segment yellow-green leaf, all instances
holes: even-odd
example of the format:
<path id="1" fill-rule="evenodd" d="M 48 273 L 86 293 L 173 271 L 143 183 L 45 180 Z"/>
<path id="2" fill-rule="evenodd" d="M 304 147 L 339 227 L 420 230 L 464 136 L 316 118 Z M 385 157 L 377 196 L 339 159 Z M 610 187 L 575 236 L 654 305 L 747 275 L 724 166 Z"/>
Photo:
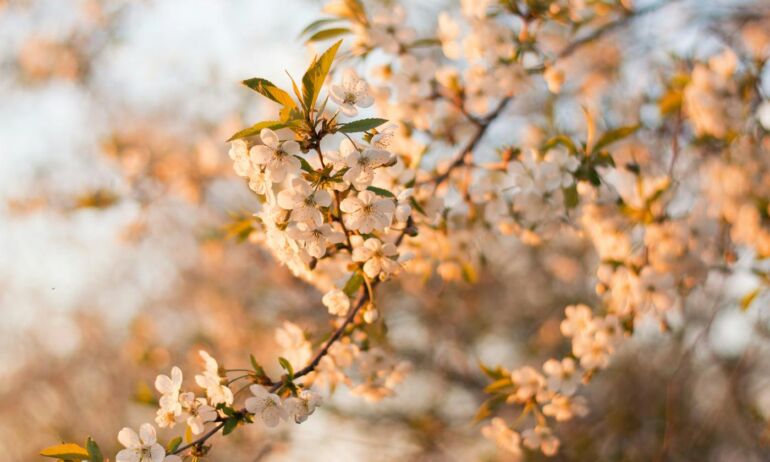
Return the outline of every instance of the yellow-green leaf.
<path id="1" fill-rule="evenodd" d="M 47 457 L 68 460 L 89 460 L 89 454 L 87 450 L 77 444 L 71 443 L 65 443 L 46 448 L 40 452 L 40 455 Z"/>
<path id="2" fill-rule="evenodd" d="M 760 288 L 756 288 L 751 291 L 742 298 L 740 304 L 743 311 L 746 311 L 751 305 L 755 299 L 756 299 L 760 292 Z"/>
<path id="3" fill-rule="evenodd" d="M 303 103 L 308 114 L 314 107 L 320 93 L 323 84 L 328 74 L 342 40 L 339 40 L 322 54 L 321 56 L 314 60 L 307 70 L 302 79 L 303 86 L 302 90 L 303 98 Z"/>
<path id="4" fill-rule="evenodd" d="M 271 100 L 285 106 L 292 107 L 296 107 L 296 104 L 289 94 L 285 91 L 279 88 L 269 81 L 261 78 L 253 78 L 242 81 L 242 83 L 248 87 L 256 91 Z"/>
<path id="5" fill-rule="evenodd" d="M 328 29 L 320 30 L 315 33 L 307 39 L 307 42 L 314 42 L 326 40 L 350 33 L 352 31 L 348 28 L 341 27 L 337 28 L 332 28 Z"/>
<path id="6" fill-rule="evenodd" d="M 340 126 L 338 130 L 340 132 L 346 133 L 363 132 L 377 127 L 387 122 L 387 119 L 375 118 L 367 118 L 354 121 Z"/>
<path id="7" fill-rule="evenodd" d="M 604 133 L 593 148 L 592 152 L 598 151 L 607 146 L 613 143 L 629 136 L 639 129 L 641 127 L 638 125 L 626 126 L 617 128 Z"/>
<path id="8" fill-rule="evenodd" d="M 275 130 L 286 127 L 287 125 L 286 123 L 279 121 L 263 121 L 245 129 L 241 130 L 230 137 L 227 141 L 231 141 L 257 135 L 265 128 L 269 128 Z"/>

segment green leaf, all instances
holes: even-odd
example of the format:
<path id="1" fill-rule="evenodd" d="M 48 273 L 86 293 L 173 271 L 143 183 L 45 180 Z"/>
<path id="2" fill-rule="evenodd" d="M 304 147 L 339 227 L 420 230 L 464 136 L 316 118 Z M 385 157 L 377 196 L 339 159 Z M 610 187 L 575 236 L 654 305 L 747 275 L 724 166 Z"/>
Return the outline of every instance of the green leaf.
<path id="1" fill-rule="evenodd" d="M 493 379 L 497 380 L 503 378 L 508 374 L 499 366 L 495 367 L 494 369 L 487 366 L 482 363 L 479 363 L 479 366 L 484 374 Z"/>
<path id="2" fill-rule="evenodd" d="M 419 39 L 409 45 L 408 48 L 414 48 L 434 46 L 441 45 L 441 41 L 436 38 L 422 38 L 424 39 Z"/>
<path id="3" fill-rule="evenodd" d="M 265 375 L 263 367 L 259 364 L 253 354 L 250 354 L 250 360 L 252 367 L 254 370 L 257 376 L 263 376 Z"/>
<path id="4" fill-rule="evenodd" d="M 181 445 L 182 441 L 182 437 L 178 436 L 169 441 L 166 447 L 166 452 L 170 454 L 177 450 L 177 448 Z"/>
<path id="5" fill-rule="evenodd" d="M 351 298 L 355 296 L 359 289 L 362 285 L 364 281 L 363 275 L 359 272 L 355 272 L 348 280 L 343 288 L 343 292 Z"/>
<path id="6" fill-rule="evenodd" d="M 313 42 L 326 40 L 350 33 L 352 31 L 348 28 L 341 27 L 337 28 L 332 28 L 318 31 L 308 38 L 306 42 Z"/>
<path id="7" fill-rule="evenodd" d="M 261 132 L 262 129 L 267 128 L 274 130 L 287 127 L 286 123 L 279 121 L 264 121 L 256 124 L 240 131 L 231 136 L 227 141 L 231 141 L 257 135 Z"/>
<path id="8" fill-rule="evenodd" d="M 310 33 L 316 30 L 325 25 L 342 21 L 338 18 L 322 18 L 312 22 L 308 25 L 301 31 L 299 35 L 300 37 Z"/>
<path id="9" fill-rule="evenodd" d="M 484 392 L 489 393 L 495 393 L 510 387 L 513 385 L 510 377 L 504 377 L 493 382 L 484 388 Z"/>
<path id="10" fill-rule="evenodd" d="M 302 87 L 303 102 L 306 112 L 310 113 L 314 107 L 320 93 L 323 84 L 328 74 L 342 40 L 340 40 L 333 45 L 328 49 L 318 58 L 313 61 L 302 78 L 303 88 Z"/>
<path id="11" fill-rule="evenodd" d="M 569 188 L 563 188 L 564 204 L 567 209 L 571 209 L 577 206 L 579 201 L 579 197 L 577 189 L 577 185 L 573 183 Z"/>
<path id="12" fill-rule="evenodd" d="M 242 83 L 253 90 L 254 90 L 271 100 L 284 106 L 296 107 L 296 104 L 289 94 L 285 91 L 279 88 L 269 81 L 261 78 L 252 78 L 243 81 Z"/>
<path id="13" fill-rule="evenodd" d="M 308 163 L 308 161 L 300 156 L 296 155 L 293 156 L 295 157 L 300 161 L 301 169 L 309 173 L 314 173 L 315 171 L 312 166 Z"/>
<path id="14" fill-rule="evenodd" d="M 743 297 L 741 299 L 740 304 L 742 311 L 747 311 L 753 302 L 758 296 L 760 293 L 760 288 L 756 288 L 751 291 Z"/>
<path id="15" fill-rule="evenodd" d="M 477 423 L 485 419 L 491 415 L 506 399 L 504 395 L 497 395 L 483 402 L 479 408 L 474 418 L 474 423 Z"/>
<path id="16" fill-rule="evenodd" d="M 341 125 L 338 129 L 339 132 L 347 133 L 362 132 L 375 128 L 387 122 L 387 119 L 375 118 L 365 118 Z"/>
<path id="17" fill-rule="evenodd" d="M 88 437 L 86 442 L 86 446 L 89 457 L 89 462 L 103 462 L 104 458 L 102 453 L 97 443 L 92 439 Z"/>
<path id="18" fill-rule="evenodd" d="M 225 420 L 222 433 L 223 435 L 227 435 L 233 431 L 237 426 L 239 421 L 237 417 L 230 417 Z"/>
<path id="19" fill-rule="evenodd" d="M 550 139 L 540 148 L 544 151 L 546 151 L 558 145 L 561 145 L 565 147 L 569 150 L 571 154 L 576 154 L 578 151 L 578 149 L 570 138 L 564 135 L 557 135 Z"/>
<path id="20" fill-rule="evenodd" d="M 387 190 L 377 187 L 373 186 L 369 186 L 368 185 L 367 190 L 371 191 L 377 194 L 378 195 L 390 198 L 395 198 L 396 196 L 391 192 Z"/>
<path id="21" fill-rule="evenodd" d="M 90 456 L 88 451 L 84 448 L 74 443 L 65 443 L 46 448 L 40 452 L 40 455 L 47 457 L 68 460 L 75 460 L 79 461 L 84 460 L 89 460 Z"/>
<path id="22" fill-rule="evenodd" d="M 289 376 L 290 379 L 292 379 L 294 374 L 294 370 L 292 365 L 291 364 L 287 359 L 283 357 L 279 357 L 278 359 L 281 366 L 286 371 Z"/>
<path id="23" fill-rule="evenodd" d="M 615 142 L 623 139 L 629 136 L 635 132 L 641 127 L 637 123 L 636 125 L 620 127 L 609 131 L 603 134 L 593 147 L 592 151 L 597 152 L 603 148 Z"/>

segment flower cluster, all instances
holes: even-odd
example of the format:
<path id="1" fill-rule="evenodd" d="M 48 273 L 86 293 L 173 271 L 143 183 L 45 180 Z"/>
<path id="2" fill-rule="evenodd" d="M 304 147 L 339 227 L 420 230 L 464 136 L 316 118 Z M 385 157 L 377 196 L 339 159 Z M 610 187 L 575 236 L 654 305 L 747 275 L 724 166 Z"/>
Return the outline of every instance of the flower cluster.
<path id="1" fill-rule="evenodd" d="M 509 115 L 514 102 L 531 93 L 550 99 L 576 92 L 566 57 L 587 40 L 579 40 L 559 51 L 546 46 L 550 28 L 566 22 L 577 27 L 598 20 L 597 36 L 629 22 L 637 14 L 626 1 L 588 2 L 554 1 L 546 8 L 515 1 L 463 0 L 459 14 L 441 13 L 434 38 L 419 39 L 401 6 L 369 12 L 359 0 L 332 1 L 325 11 L 350 27 L 322 31 L 323 20 L 310 28 L 316 38 L 352 33 L 351 54 L 366 64 L 369 55 L 381 52 L 369 76 L 352 68 L 332 70 L 341 40 L 315 59 L 292 94 L 261 78 L 248 79 L 243 83 L 281 107 L 277 119 L 260 122 L 233 135 L 229 152 L 235 172 L 259 198 L 260 208 L 249 221 L 249 239 L 266 249 L 295 275 L 318 288 L 333 329 L 314 351 L 303 329 L 287 321 L 276 333 L 283 376 L 271 379 L 254 360 L 247 377 L 251 394 L 240 409 L 235 408 L 230 378 L 209 355 L 202 353 L 206 371 L 194 378 L 205 398 L 183 389 L 182 371 L 177 368 L 155 380 L 161 398 L 156 423 L 165 428 L 184 422 L 198 438 L 188 446 L 195 450 L 220 429 L 225 434 L 257 417 L 269 427 L 284 421 L 304 422 L 322 401 L 313 387 L 331 392 L 341 383 L 371 402 L 391 395 L 411 367 L 369 334 L 368 326 L 382 321 L 378 285 L 405 272 L 431 279 L 475 281 L 488 257 L 486 247 L 513 237 L 525 245 L 542 246 L 565 235 L 591 248 L 593 301 L 566 306 L 559 330 L 570 347 L 566 357 L 544 359 L 541 370 L 530 366 L 509 369 L 483 367 L 493 382 L 484 390 L 491 395 L 480 415 L 493 417 L 481 433 L 517 457 L 523 454 L 522 446 L 552 457 L 561 447 L 554 425 L 588 413 L 587 400 L 576 394 L 580 384 L 611 365 L 613 356 L 641 322 L 652 319 L 664 328 L 693 292 L 703 289 L 712 269 L 732 265 L 735 247 L 750 248 L 758 261 L 770 255 L 770 172 L 767 104 L 756 84 L 767 56 L 744 59 L 728 48 L 699 61 L 644 98 L 658 101 L 655 120 L 597 130 L 597 107 L 584 108 L 584 125 L 560 132 L 551 119 L 528 128 L 535 134 L 522 140 L 508 139 L 489 147 L 495 125 Z M 124 437 L 134 460 L 161 460 L 166 451 L 157 448 L 153 432 L 146 428 L 141 439 Z M 699 175 L 676 175 L 683 162 L 697 163 L 705 157 L 709 160 Z M 642 137 L 666 132 L 671 145 L 646 146 Z M 511 426 L 497 413 L 505 405 L 520 415 Z M 367 110 L 387 118 L 357 118 Z"/>

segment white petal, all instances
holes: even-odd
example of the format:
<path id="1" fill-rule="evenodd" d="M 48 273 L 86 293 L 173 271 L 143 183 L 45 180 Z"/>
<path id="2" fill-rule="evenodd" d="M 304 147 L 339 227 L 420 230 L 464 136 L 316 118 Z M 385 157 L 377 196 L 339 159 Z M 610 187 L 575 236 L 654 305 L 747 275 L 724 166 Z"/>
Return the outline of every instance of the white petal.
<path id="1" fill-rule="evenodd" d="M 263 143 L 274 150 L 277 150 L 279 145 L 279 139 L 276 133 L 272 130 L 268 128 L 263 128 L 260 133 L 260 137 Z"/>
<path id="2" fill-rule="evenodd" d="M 358 153 L 358 152 L 352 142 L 348 139 L 344 139 L 340 145 L 340 155 L 345 159 L 354 153 Z"/>
<path id="3" fill-rule="evenodd" d="M 165 375 L 157 375 L 155 382 L 155 387 L 157 391 L 164 395 L 172 392 L 174 388 L 173 386 L 172 379 Z"/>
<path id="4" fill-rule="evenodd" d="M 165 451 L 163 447 L 159 444 L 153 444 L 150 449 L 150 457 L 152 462 L 163 462 L 165 455 Z"/>
<path id="5" fill-rule="evenodd" d="M 288 154 L 291 155 L 298 155 L 300 152 L 300 146 L 296 141 L 292 140 L 288 140 L 283 143 L 282 150 Z"/>
<path id="6" fill-rule="evenodd" d="M 143 423 L 140 427 L 139 433 L 141 441 L 146 445 L 154 445 L 157 441 L 156 430 L 152 425 L 148 423 Z"/>
<path id="7" fill-rule="evenodd" d="M 321 207 L 328 207 L 331 203 L 332 199 L 330 193 L 325 190 L 317 190 L 314 195 L 314 200 L 317 205 Z"/>
<path id="8" fill-rule="evenodd" d="M 129 448 L 137 448 L 141 447 L 141 443 L 137 434 L 132 428 L 124 427 L 118 434 L 118 440 L 124 447 Z"/>
<path id="9" fill-rule="evenodd" d="M 364 265 L 364 271 L 367 276 L 372 279 L 378 276 L 380 272 L 381 268 L 380 263 L 380 258 L 374 258 L 367 261 Z"/>
<path id="10" fill-rule="evenodd" d="M 140 456 L 138 452 L 132 449 L 123 449 L 117 453 L 116 458 L 116 462 L 140 462 Z"/>
<path id="11" fill-rule="evenodd" d="M 358 198 L 354 197 L 346 197 L 340 204 L 340 209 L 344 212 L 350 214 L 358 212 L 362 207 L 362 203 Z"/>
<path id="12" fill-rule="evenodd" d="M 270 147 L 263 145 L 256 145 L 251 148 L 249 152 L 250 160 L 254 163 L 260 165 L 266 164 L 274 155 L 274 151 Z"/>

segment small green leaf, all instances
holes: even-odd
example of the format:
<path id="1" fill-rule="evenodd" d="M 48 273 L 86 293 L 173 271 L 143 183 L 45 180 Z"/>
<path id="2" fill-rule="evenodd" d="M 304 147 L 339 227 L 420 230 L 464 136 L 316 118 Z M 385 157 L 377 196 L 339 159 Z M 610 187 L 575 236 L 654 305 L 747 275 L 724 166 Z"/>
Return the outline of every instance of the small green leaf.
<path id="1" fill-rule="evenodd" d="M 637 123 L 636 125 L 621 127 L 608 131 L 602 135 L 593 147 L 592 151 L 597 152 L 603 148 L 615 142 L 623 139 L 629 136 L 635 132 L 641 127 Z"/>
<path id="2" fill-rule="evenodd" d="M 319 57 L 313 61 L 302 78 L 303 88 L 302 87 L 303 102 L 306 112 L 310 113 L 314 107 L 320 93 L 323 84 L 328 74 L 342 40 L 340 40 L 333 45 L 328 49 Z"/>
<path id="3" fill-rule="evenodd" d="M 412 207 L 413 208 L 418 212 L 423 215 L 427 216 L 427 214 L 423 208 L 417 201 L 414 197 L 409 197 L 409 202 Z"/>
<path id="4" fill-rule="evenodd" d="M 287 127 L 286 123 L 279 121 L 264 121 L 256 124 L 240 131 L 231 136 L 227 141 L 231 141 L 257 135 L 261 132 L 262 129 L 267 128 L 274 130 Z"/>
<path id="5" fill-rule="evenodd" d="M 46 448 L 40 452 L 40 455 L 47 457 L 68 460 L 75 460 L 79 461 L 84 460 L 89 460 L 90 456 L 86 449 L 74 443 L 65 443 Z"/>
<path id="6" fill-rule="evenodd" d="M 291 364 L 287 359 L 283 357 L 279 357 L 278 359 L 281 366 L 286 371 L 289 376 L 290 379 L 292 379 L 294 374 L 294 370 L 292 365 Z"/>
<path id="7" fill-rule="evenodd" d="M 103 462 L 104 458 L 102 453 L 97 443 L 92 439 L 88 437 L 86 442 L 86 446 L 89 457 L 89 462 Z"/>
<path id="8" fill-rule="evenodd" d="M 250 354 L 250 360 L 252 367 L 254 370 L 257 376 L 263 376 L 265 375 L 263 367 L 259 364 L 253 354 Z"/>
<path id="9" fill-rule="evenodd" d="M 301 31 L 299 35 L 300 37 L 310 33 L 318 29 L 323 26 L 337 22 L 342 20 L 338 18 L 322 18 L 312 22 L 308 25 Z"/>
<path id="10" fill-rule="evenodd" d="M 339 126 L 338 131 L 344 133 L 364 132 L 370 130 L 379 126 L 387 122 L 387 119 L 375 118 L 367 118 L 354 121 L 349 123 L 343 124 Z"/>
<path id="11" fill-rule="evenodd" d="M 577 189 L 577 184 L 573 184 L 567 188 L 563 188 L 564 204 L 567 209 L 571 209 L 577 206 L 579 201 L 579 197 Z"/>
<path id="12" fill-rule="evenodd" d="M 391 192 L 387 190 L 377 187 L 373 186 L 369 186 L 368 185 L 367 190 L 371 191 L 377 194 L 378 195 L 390 198 L 395 198 L 396 196 Z"/>
<path id="13" fill-rule="evenodd" d="M 409 45 L 408 48 L 412 48 L 427 47 L 441 45 L 441 41 L 436 38 L 422 38 L 424 39 L 419 39 Z"/>
<path id="14" fill-rule="evenodd" d="M 300 161 L 301 169 L 309 173 L 314 173 L 315 169 L 309 164 L 307 160 L 301 157 L 301 156 L 296 155 L 293 157 L 295 157 Z"/>
<path id="15" fill-rule="evenodd" d="M 177 450 L 177 448 L 181 445 L 182 441 L 182 437 L 178 436 L 169 441 L 166 447 L 166 452 L 170 454 Z"/>
<path id="16" fill-rule="evenodd" d="M 565 147 L 569 150 L 571 154 L 576 154 L 578 151 L 578 149 L 570 138 L 564 135 L 557 135 L 550 139 L 542 146 L 541 150 L 546 151 L 557 146 L 557 145 L 561 145 Z"/>
<path id="17" fill-rule="evenodd" d="M 747 311 L 753 302 L 758 296 L 760 293 L 760 288 L 756 288 L 751 291 L 743 297 L 741 299 L 740 304 L 742 311 Z"/>
<path id="18" fill-rule="evenodd" d="M 348 28 L 341 27 L 337 28 L 332 28 L 318 31 L 308 38 L 306 42 L 313 42 L 326 40 L 350 33 L 352 31 Z"/>
<path id="19" fill-rule="evenodd" d="M 227 435 L 233 431 L 237 426 L 239 421 L 237 417 L 230 417 L 225 420 L 222 433 L 223 435 Z"/>
<path id="20" fill-rule="evenodd" d="M 474 418 L 474 423 L 477 423 L 485 419 L 491 415 L 506 399 L 504 395 L 497 395 L 483 402 L 479 408 Z"/>
<path id="21" fill-rule="evenodd" d="M 364 281 L 363 274 L 356 272 L 348 279 L 342 291 L 350 297 L 354 297 L 362 285 Z"/>
<path id="22" fill-rule="evenodd" d="M 489 393 L 495 393 L 510 387 L 513 385 L 510 377 L 505 377 L 500 379 L 496 380 L 484 388 L 484 392 Z"/>
<path id="23" fill-rule="evenodd" d="M 497 380 L 503 378 L 508 374 L 499 366 L 492 368 L 483 364 L 484 363 L 479 363 L 479 366 L 484 374 L 493 379 Z"/>
<path id="24" fill-rule="evenodd" d="M 285 91 L 279 88 L 269 81 L 261 78 L 252 78 L 242 81 L 243 84 L 271 100 L 284 106 L 296 107 L 296 104 L 289 94 Z"/>

